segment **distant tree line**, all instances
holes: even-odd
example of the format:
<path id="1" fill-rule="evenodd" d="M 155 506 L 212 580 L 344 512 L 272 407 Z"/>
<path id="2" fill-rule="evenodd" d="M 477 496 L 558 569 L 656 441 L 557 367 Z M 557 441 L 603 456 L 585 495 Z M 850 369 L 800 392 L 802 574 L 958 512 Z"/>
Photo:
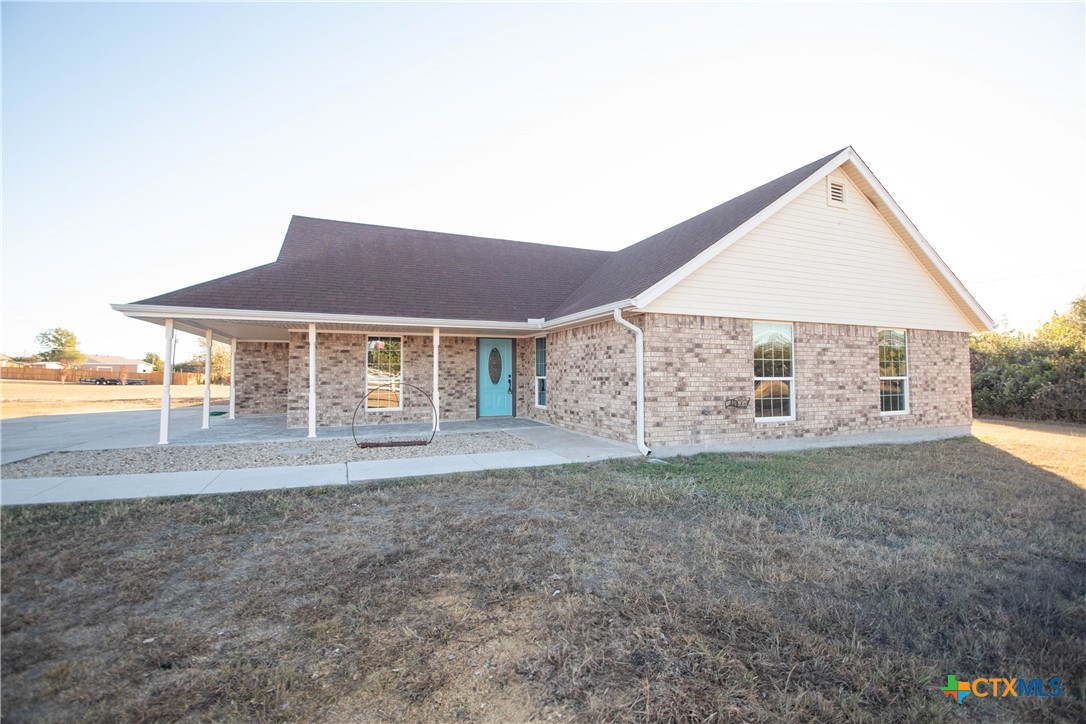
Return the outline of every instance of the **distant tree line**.
<path id="1" fill-rule="evenodd" d="M 60 363 L 64 368 L 63 379 L 67 380 L 68 372 L 86 361 L 87 356 L 78 349 L 79 342 L 74 332 L 64 328 L 55 327 L 38 334 L 35 339 L 43 349 L 38 354 L 20 357 L 12 357 L 13 361 L 21 362 L 54 361 Z M 230 347 L 218 342 L 213 342 L 211 352 L 211 380 L 213 384 L 229 384 L 231 362 Z M 204 373 L 207 348 L 205 340 L 201 339 L 199 352 L 189 361 L 175 364 L 174 370 L 179 372 Z M 148 352 L 143 359 L 156 372 L 164 370 L 164 360 L 156 353 Z"/>
<path id="2" fill-rule="evenodd" d="M 1086 296 L 1077 298 L 1065 314 L 1056 314 L 1032 334 L 1010 331 L 974 334 L 970 340 L 971 357 L 973 410 L 976 415 L 1086 423 Z"/>

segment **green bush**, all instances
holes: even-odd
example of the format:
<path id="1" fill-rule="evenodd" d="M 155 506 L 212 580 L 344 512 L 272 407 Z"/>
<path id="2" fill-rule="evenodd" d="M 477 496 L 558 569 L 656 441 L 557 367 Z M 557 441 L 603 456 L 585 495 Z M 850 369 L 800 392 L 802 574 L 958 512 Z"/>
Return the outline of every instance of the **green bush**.
<path id="1" fill-rule="evenodd" d="M 1055 420 L 1086 423 L 1086 296 L 1076 299 L 1065 314 L 1057 314 L 1032 334 L 1016 332 L 989 332 L 973 335 L 970 342 L 971 354 L 973 409 L 975 414 L 1041 420 Z"/>

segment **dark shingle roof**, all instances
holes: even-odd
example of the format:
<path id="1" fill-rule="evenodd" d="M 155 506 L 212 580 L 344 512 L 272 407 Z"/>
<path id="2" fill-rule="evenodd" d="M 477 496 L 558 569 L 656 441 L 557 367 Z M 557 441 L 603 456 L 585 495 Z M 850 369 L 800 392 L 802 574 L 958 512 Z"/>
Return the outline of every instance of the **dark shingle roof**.
<path id="1" fill-rule="evenodd" d="M 273 263 L 141 301 L 139 304 L 227 309 L 498 321 L 521 321 L 545 316 L 608 256 L 606 252 L 351 223 L 293 216 L 278 259 Z"/>
<path id="2" fill-rule="evenodd" d="M 766 208 L 836 155 L 838 151 L 620 251 L 607 252 L 293 216 L 276 262 L 140 301 L 147 305 L 354 315 L 523 322 L 530 318 L 555 318 L 634 297 L 649 288 Z"/>

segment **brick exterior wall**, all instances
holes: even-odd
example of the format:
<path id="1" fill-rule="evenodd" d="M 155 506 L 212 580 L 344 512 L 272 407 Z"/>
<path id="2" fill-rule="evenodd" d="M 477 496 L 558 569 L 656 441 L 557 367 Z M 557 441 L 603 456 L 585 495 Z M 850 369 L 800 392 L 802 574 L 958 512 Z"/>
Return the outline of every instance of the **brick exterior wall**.
<path id="1" fill-rule="evenodd" d="M 535 367 L 535 342 L 534 338 L 514 340 L 514 364 L 516 372 L 516 383 L 514 404 L 517 416 L 533 419 L 543 419 L 536 416 L 539 411 L 533 410 L 534 401 Z"/>
<path id="2" fill-rule="evenodd" d="M 364 394 L 365 384 L 366 336 L 358 334 L 317 333 L 316 359 L 317 373 L 317 426 L 333 426 L 349 424 L 356 405 Z M 288 392 L 288 427 L 304 427 L 308 425 L 309 361 L 308 332 L 291 332 L 290 337 L 290 350 Z"/>
<path id="3" fill-rule="evenodd" d="M 631 443 L 635 441 L 636 400 L 635 341 L 634 334 L 611 320 L 547 334 L 547 370 L 548 404 L 545 410 L 534 406 L 535 364 L 535 339 L 517 339 L 517 415 L 556 425 L 573 431 Z"/>
<path id="4" fill-rule="evenodd" d="M 913 330 L 907 332 L 910 414 L 897 416 L 881 416 L 879 398 L 877 331 L 874 327 L 794 323 L 795 391 L 795 421 L 755 423 L 753 404 L 746 409 L 724 408 L 727 397 L 753 396 L 753 324 L 751 320 L 679 315 L 646 315 L 642 324 L 646 334 L 646 441 L 649 447 L 846 434 L 905 428 L 965 426 L 971 422 L 971 401 L 968 338 L 966 333 Z"/>
<path id="5" fill-rule="evenodd" d="M 236 350 L 235 371 L 237 378 L 235 385 L 236 410 L 239 415 L 279 414 L 287 412 L 287 379 L 289 352 L 287 343 L 253 342 L 238 341 Z"/>
<path id="6" fill-rule="evenodd" d="M 628 318 L 646 331 L 646 441 L 650 448 L 736 441 L 836 435 L 898 429 L 965 426 L 971 422 L 970 375 L 966 333 L 908 330 L 909 415 L 883 416 L 879 410 L 877 329 L 873 327 L 794 323 L 796 421 L 755 423 L 753 409 L 724 408 L 726 398 L 753 395 L 752 321 L 714 317 L 649 314 Z M 535 339 L 515 339 L 515 414 L 575 431 L 631 443 L 635 440 L 635 382 L 634 334 L 610 320 L 547 334 L 548 408 L 534 406 Z M 288 413 L 288 426 L 305 427 L 308 420 L 308 334 L 292 332 L 290 344 L 238 342 L 238 411 L 242 414 Z M 347 425 L 364 391 L 366 336 L 357 334 L 318 334 L 318 426 Z M 441 411 L 442 420 L 475 419 L 477 411 L 477 342 L 474 338 L 442 336 L 440 349 Z M 432 384 L 432 336 L 403 336 L 403 380 L 430 392 Z M 405 411 L 369 411 L 362 413 L 365 423 L 429 420 L 430 411 L 425 399 L 407 389 Z"/>
<path id="7" fill-rule="evenodd" d="M 439 359 L 439 385 L 441 401 L 441 420 L 455 420 L 475 419 L 477 414 L 477 342 L 476 338 L 443 336 L 440 340 Z M 425 381 L 420 385 L 429 391 L 432 387 L 432 374 L 433 356 L 432 337 L 419 337 L 425 343 L 417 363 L 423 368 L 420 374 Z"/>
<path id="8" fill-rule="evenodd" d="M 350 425 L 355 409 L 365 393 L 366 336 L 361 334 L 317 333 L 317 426 Z M 475 419 L 475 338 L 441 336 L 439 353 L 441 405 L 441 420 Z M 287 404 L 288 427 L 308 426 L 309 352 L 307 332 L 292 332 L 289 347 L 289 366 Z M 403 382 L 417 386 L 432 394 L 433 344 L 431 336 L 402 336 Z M 403 411 L 361 410 L 359 416 L 359 424 L 391 423 L 430 420 L 432 412 L 428 401 L 414 390 L 405 387 Z"/>

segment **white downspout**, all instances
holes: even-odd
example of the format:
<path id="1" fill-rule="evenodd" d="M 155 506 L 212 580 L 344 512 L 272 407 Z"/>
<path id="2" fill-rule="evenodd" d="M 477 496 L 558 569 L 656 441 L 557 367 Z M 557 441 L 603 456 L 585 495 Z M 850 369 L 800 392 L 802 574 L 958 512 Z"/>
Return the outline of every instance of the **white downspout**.
<path id="1" fill-rule="evenodd" d="M 635 335 L 636 379 L 636 444 L 641 453 L 646 456 L 650 455 L 651 451 L 645 443 L 645 413 L 644 390 L 644 339 L 642 330 L 623 318 L 620 309 L 616 307 L 613 311 L 615 321 L 632 331 Z"/>

